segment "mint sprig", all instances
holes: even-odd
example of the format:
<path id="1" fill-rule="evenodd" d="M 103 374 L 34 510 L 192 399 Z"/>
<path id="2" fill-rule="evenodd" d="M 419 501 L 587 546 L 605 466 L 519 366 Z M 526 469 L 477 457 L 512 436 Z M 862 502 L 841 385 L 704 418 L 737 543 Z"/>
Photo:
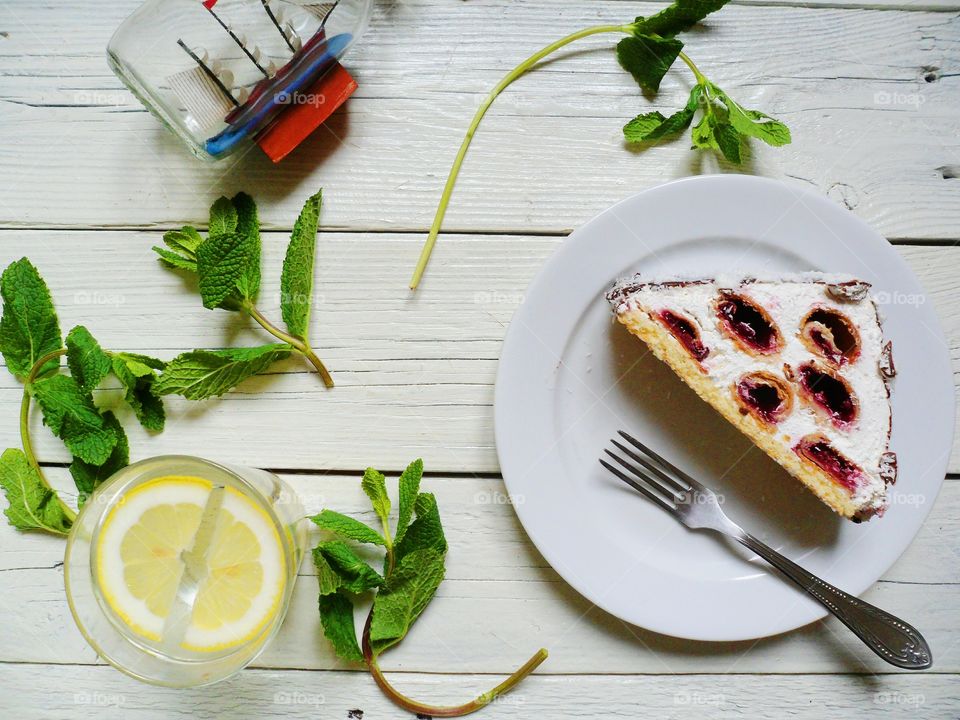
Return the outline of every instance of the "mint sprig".
<path id="1" fill-rule="evenodd" d="M 744 109 L 707 78 L 683 51 L 684 45 L 676 36 L 724 6 L 730 0 L 675 0 L 672 4 L 649 18 L 637 17 L 633 23 L 621 25 L 601 25 L 580 30 L 552 43 L 529 57 L 508 73 L 485 98 L 473 117 L 446 181 L 435 216 L 412 276 L 410 288 L 415 290 L 420 283 L 436 243 L 456 181 L 470 145 L 482 119 L 499 94 L 546 57 L 575 41 L 598 34 L 615 33 L 628 35 L 617 44 L 617 57 L 622 67 L 629 72 L 645 91 L 656 94 L 663 78 L 678 58 L 693 72 L 696 83 L 685 107 L 669 116 L 656 111 L 639 115 L 624 126 L 623 131 L 627 143 L 643 143 L 677 136 L 691 124 L 699 108 L 702 112 L 701 120 L 692 130 L 693 148 L 720 152 L 730 163 L 742 163 L 747 138 L 755 138 L 775 147 L 792 141 L 786 125 L 759 111 Z"/>
<path id="2" fill-rule="evenodd" d="M 281 281 L 281 312 L 286 332 L 272 323 L 255 305 L 261 282 L 261 249 L 260 226 L 255 202 L 248 194 L 240 193 L 230 199 L 221 196 L 211 207 L 208 234 L 205 240 L 194 227 L 188 226 L 164 234 L 165 248 L 153 247 L 163 265 L 196 275 L 203 305 L 208 309 L 222 309 L 246 314 L 265 330 L 286 345 L 286 350 L 300 354 L 313 366 L 326 386 L 331 389 L 334 385 L 331 375 L 309 343 L 310 310 L 312 303 L 315 248 L 322 202 L 322 190 L 307 200 L 295 224 L 284 260 Z M 182 356 L 173 362 L 178 365 L 194 363 L 196 359 Z M 206 397 L 219 394 L 219 386 L 212 386 Z"/>
<path id="3" fill-rule="evenodd" d="M 75 326 L 63 339 L 50 291 L 35 267 L 25 258 L 10 264 L 0 277 L 3 313 L 0 319 L 0 350 L 11 373 L 23 382 L 20 421 L 21 449 L 9 449 L 0 456 L 0 484 L 8 500 L 8 522 L 20 530 L 67 534 L 76 514 L 49 485 L 33 451 L 29 419 L 32 401 L 40 407 L 45 425 L 63 441 L 73 458 L 68 468 L 78 491 L 78 505 L 82 505 L 99 484 L 130 463 L 129 438 L 116 414 L 96 403 L 94 394 L 111 376 L 120 385 L 123 400 L 146 430 L 159 433 L 166 424 L 163 396 L 178 394 L 189 400 L 203 400 L 221 395 L 298 351 L 308 359 L 330 386 L 333 382 L 306 340 L 312 289 L 313 257 L 320 210 L 320 193 L 309 198 L 296 226 L 285 261 L 282 288 L 295 292 L 296 304 L 282 303 L 291 333 L 283 332 L 266 320 L 253 304 L 260 287 L 260 228 L 253 198 L 241 192 L 232 199 L 220 198 L 211 207 L 208 238 L 190 226 L 164 234 L 165 248 L 154 248 L 164 264 L 197 275 L 204 306 L 245 312 L 283 342 L 254 347 L 192 350 L 168 362 L 138 353 L 104 348 L 85 326 Z M 66 355 L 66 373 L 61 365 Z"/>
<path id="4" fill-rule="evenodd" d="M 403 640 L 433 598 L 444 576 L 447 545 L 435 497 L 419 491 L 424 466 L 419 459 L 409 465 L 399 479 L 398 516 L 392 534 L 390 521 L 392 506 L 383 474 L 370 467 L 360 483 L 381 525 L 379 531 L 357 520 L 331 510 L 325 510 L 311 518 L 315 524 L 336 538 L 320 542 L 312 551 L 320 591 L 319 610 L 323 631 L 339 658 L 353 662 L 364 662 L 381 690 L 399 707 L 421 716 L 458 717 L 478 710 L 513 688 L 547 658 L 547 651 L 542 649 L 500 685 L 464 705 L 439 707 L 415 701 L 401 694 L 387 681 L 378 664 L 380 655 Z M 348 545 L 345 540 L 383 548 L 383 575 L 379 574 Z M 354 602 L 359 596 L 375 592 L 359 643 L 354 620 Z"/>
<path id="5" fill-rule="evenodd" d="M 163 424 L 162 401 L 150 391 L 156 369 L 164 367 L 162 361 L 139 354 L 120 353 L 104 350 L 85 326 L 74 327 L 63 342 L 60 336 L 59 322 L 48 287 L 33 265 L 25 258 L 12 263 L 3 273 L 3 319 L 7 332 L 0 332 L 0 347 L 10 371 L 24 383 L 20 417 L 21 449 L 7 449 L 0 458 L 0 483 L 9 503 L 5 513 L 11 525 L 21 530 L 67 534 L 76 514 L 49 485 L 33 452 L 29 421 L 32 400 L 41 408 L 44 424 L 63 441 L 73 457 L 69 468 L 78 490 L 78 502 L 81 506 L 97 485 L 129 462 L 129 448 L 126 433 L 114 413 L 97 407 L 92 394 L 112 372 L 127 386 L 118 368 L 132 367 L 130 385 L 124 397 L 147 428 L 160 429 Z M 61 359 L 65 354 L 69 374 L 61 374 Z"/>

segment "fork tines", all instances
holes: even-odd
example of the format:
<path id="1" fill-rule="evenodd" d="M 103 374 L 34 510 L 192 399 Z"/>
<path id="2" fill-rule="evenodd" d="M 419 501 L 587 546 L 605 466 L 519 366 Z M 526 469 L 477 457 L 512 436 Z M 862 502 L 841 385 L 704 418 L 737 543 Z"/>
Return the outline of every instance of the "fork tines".
<path id="1" fill-rule="evenodd" d="M 600 457 L 600 463 L 618 478 L 663 508 L 669 510 L 676 510 L 678 505 L 687 502 L 690 495 L 703 487 L 681 470 L 667 461 L 635 438 L 623 431 L 618 431 L 618 435 L 629 444 L 623 444 L 615 438 L 610 441 L 619 453 L 606 448 L 603 452 L 617 464 L 613 464 Z"/>

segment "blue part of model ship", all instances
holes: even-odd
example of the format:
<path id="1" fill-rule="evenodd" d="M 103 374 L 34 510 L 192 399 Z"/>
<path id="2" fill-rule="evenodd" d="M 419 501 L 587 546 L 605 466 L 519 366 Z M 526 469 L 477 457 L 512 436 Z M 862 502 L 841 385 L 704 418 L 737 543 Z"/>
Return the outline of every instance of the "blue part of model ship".
<path id="1" fill-rule="evenodd" d="M 335 64 L 339 55 L 343 53 L 352 40 L 352 34 L 343 33 L 327 39 L 321 30 L 275 77 L 263 79 L 254 89 L 249 99 L 237 110 L 225 119 L 230 126 L 206 141 L 205 148 L 210 155 L 217 157 L 227 153 L 245 138 L 263 129 L 272 118 L 294 101 L 296 95 L 302 93 Z"/>

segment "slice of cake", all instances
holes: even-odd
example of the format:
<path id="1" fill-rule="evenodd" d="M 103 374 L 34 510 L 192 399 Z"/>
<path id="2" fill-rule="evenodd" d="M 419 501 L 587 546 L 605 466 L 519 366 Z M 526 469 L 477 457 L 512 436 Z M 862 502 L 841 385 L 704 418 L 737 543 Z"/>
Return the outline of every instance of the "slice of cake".
<path id="1" fill-rule="evenodd" d="M 810 273 L 767 280 L 748 278 L 651 282 L 639 276 L 619 281 L 607 295 L 618 319 L 706 401 L 836 512 L 857 522 L 882 513 L 887 506 L 887 486 L 896 480 L 896 455 L 889 450 L 891 415 L 888 383 L 895 373 L 890 342 L 884 341 L 878 310 L 870 295 L 870 285 L 854 278 Z"/>

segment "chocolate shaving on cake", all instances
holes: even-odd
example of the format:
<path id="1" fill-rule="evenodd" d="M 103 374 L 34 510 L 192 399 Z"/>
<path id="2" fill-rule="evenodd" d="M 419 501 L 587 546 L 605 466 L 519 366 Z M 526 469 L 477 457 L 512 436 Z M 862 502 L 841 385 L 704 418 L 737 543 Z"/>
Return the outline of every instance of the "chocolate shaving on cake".
<path id="1" fill-rule="evenodd" d="M 653 282 L 643 280 L 641 274 L 637 273 L 633 277 L 622 278 L 615 282 L 605 296 L 608 302 L 612 304 L 615 308 L 623 303 L 633 294 L 644 288 L 667 288 L 706 284 L 707 280 L 673 280 Z"/>
<path id="2" fill-rule="evenodd" d="M 892 354 L 892 341 L 888 341 L 884 346 L 881 352 L 878 362 L 880 372 L 882 376 L 889 379 L 895 377 L 897 373 Z"/>
<path id="3" fill-rule="evenodd" d="M 827 284 L 827 290 L 828 294 L 835 299 L 843 301 L 854 302 L 859 302 L 866 298 L 871 287 L 871 284 L 860 280 L 852 280 L 841 283 Z"/>
<path id="4" fill-rule="evenodd" d="M 881 478 L 887 485 L 891 485 L 896 482 L 898 473 L 898 461 L 896 452 L 889 451 L 882 454 L 879 466 L 878 473 Z"/>

